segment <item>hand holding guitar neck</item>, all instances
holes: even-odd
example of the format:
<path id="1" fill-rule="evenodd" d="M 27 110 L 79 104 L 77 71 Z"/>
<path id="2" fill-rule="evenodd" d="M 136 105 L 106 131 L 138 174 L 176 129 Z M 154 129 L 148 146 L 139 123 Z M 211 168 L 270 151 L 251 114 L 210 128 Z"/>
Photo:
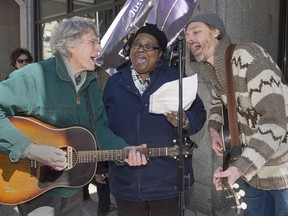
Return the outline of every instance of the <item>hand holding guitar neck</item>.
<path id="1" fill-rule="evenodd" d="M 235 210 L 237 214 L 240 214 L 242 209 L 244 210 L 247 208 L 247 204 L 244 202 L 242 202 L 242 197 L 246 196 L 245 195 L 245 193 L 243 190 L 239 190 L 237 193 L 235 189 L 239 189 L 239 184 L 235 183 L 232 185 L 229 184 L 227 178 L 223 178 L 222 181 L 222 186 L 225 191 L 226 195 L 226 198 L 230 200 L 231 202 L 231 208 Z"/>
<path id="2" fill-rule="evenodd" d="M 239 184 L 235 183 L 236 181 L 241 175 L 238 170 L 235 166 L 230 167 L 224 171 L 221 170 L 223 169 L 219 167 L 219 168 L 215 170 L 213 177 L 213 182 L 215 186 L 216 190 L 224 190 L 226 194 L 226 198 L 230 200 L 231 202 L 231 208 L 235 209 L 236 213 L 239 215 L 242 209 L 246 209 L 247 207 L 246 203 L 242 202 L 242 197 L 245 196 L 245 192 L 242 190 L 238 190 L 240 191 L 236 192 L 235 189 L 239 189 Z"/>
<path id="3" fill-rule="evenodd" d="M 124 159 L 125 162 L 131 166 L 147 165 L 147 160 L 144 154 L 143 154 L 138 150 L 144 149 L 148 146 L 145 144 L 143 144 L 139 146 L 130 146 L 127 148 L 125 149 L 130 149 L 128 157 L 128 159 Z"/>
<path id="4" fill-rule="evenodd" d="M 217 169 L 214 173 L 213 180 L 217 191 L 218 190 L 224 189 L 227 196 L 226 196 L 231 202 L 231 208 L 234 208 L 237 214 L 240 214 L 242 209 L 246 209 L 247 207 L 246 203 L 242 202 L 242 197 L 246 194 L 241 190 L 237 192 L 233 189 L 238 189 L 239 185 L 235 184 L 236 180 L 241 177 L 241 174 L 236 166 L 229 166 L 230 163 L 236 160 L 239 155 L 241 155 L 241 148 L 239 145 L 239 139 L 234 136 L 237 134 L 230 134 L 230 129 L 229 131 L 231 125 L 229 125 L 227 109 L 223 105 L 222 109 L 223 125 L 222 131 L 223 135 L 222 136 L 223 140 L 221 142 L 223 149 L 223 167 Z M 234 140 L 238 140 L 237 141 L 235 146 Z M 237 124 L 237 121 L 234 123 Z"/>
<path id="5" fill-rule="evenodd" d="M 215 185 L 216 190 L 222 190 L 222 183 L 228 184 L 229 185 L 233 185 L 236 181 L 241 175 L 238 170 L 235 166 L 232 166 L 230 167 L 224 171 L 223 170 L 223 169 L 219 167 L 219 168 L 215 170 L 213 177 L 213 182 Z"/>

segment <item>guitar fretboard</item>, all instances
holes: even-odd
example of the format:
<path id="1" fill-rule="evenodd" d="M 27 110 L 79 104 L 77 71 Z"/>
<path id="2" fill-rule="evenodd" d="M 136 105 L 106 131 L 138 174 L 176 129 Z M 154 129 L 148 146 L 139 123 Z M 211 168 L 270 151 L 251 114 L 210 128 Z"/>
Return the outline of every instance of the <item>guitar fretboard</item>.
<path id="1" fill-rule="evenodd" d="M 119 149 L 117 150 L 108 150 L 88 151 L 81 151 L 77 153 L 77 158 L 75 158 L 75 160 L 77 159 L 77 163 L 85 163 L 101 161 L 108 161 L 123 160 L 127 158 L 129 153 L 130 149 Z M 142 154 L 144 154 L 147 158 L 152 157 L 164 156 L 168 156 L 168 147 L 164 147 L 160 148 L 148 148 L 136 150 L 138 151 Z"/>

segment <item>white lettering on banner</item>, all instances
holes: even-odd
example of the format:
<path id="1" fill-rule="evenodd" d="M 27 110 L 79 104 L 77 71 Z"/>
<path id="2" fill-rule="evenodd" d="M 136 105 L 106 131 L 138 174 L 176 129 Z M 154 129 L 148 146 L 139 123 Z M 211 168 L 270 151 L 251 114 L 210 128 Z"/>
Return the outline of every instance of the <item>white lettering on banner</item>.
<path id="1" fill-rule="evenodd" d="M 132 17 L 134 17 L 138 11 L 141 5 L 143 4 L 144 0 L 139 0 L 136 4 L 129 12 L 131 15 L 132 13 Z"/>

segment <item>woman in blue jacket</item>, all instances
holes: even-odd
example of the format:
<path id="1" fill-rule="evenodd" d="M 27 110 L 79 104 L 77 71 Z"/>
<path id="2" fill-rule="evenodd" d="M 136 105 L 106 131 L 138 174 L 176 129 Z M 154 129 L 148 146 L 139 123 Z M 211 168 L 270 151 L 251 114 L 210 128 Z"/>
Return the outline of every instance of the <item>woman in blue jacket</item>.
<path id="1" fill-rule="evenodd" d="M 163 31 L 159 30 L 156 25 L 151 24 L 147 24 L 142 27 L 133 35 L 128 40 L 124 48 L 124 55 L 129 56 L 129 60 L 119 67 L 116 74 L 109 78 L 103 94 L 104 102 L 108 117 L 109 126 L 115 134 L 121 137 L 130 145 L 138 145 L 145 142 L 149 148 L 167 147 L 172 146 L 172 140 L 178 139 L 178 131 L 177 133 L 178 122 L 177 117 L 179 113 L 174 111 L 166 115 L 158 115 L 149 113 L 149 96 L 165 83 L 178 79 L 179 75 L 178 71 L 169 66 L 163 57 L 167 44 L 167 39 Z M 170 157 L 150 157 L 147 165 L 135 167 L 112 162 L 109 163 L 109 182 L 111 191 L 115 198 L 118 210 L 118 216 L 174 216 L 179 214 L 178 203 L 178 175 L 177 171 L 178 165 L 178 161 Z M 183 113 L 183 126 L 189 135 L 197 133 L 204 125 L 206 118 L 206 112 L 202 101 L 197 94 L 196 99 L 188 110 Z M 191 176 L 191 185 L 194 181 L 192 167 L 192 157 L 185 158 L 185 174 Z"/>

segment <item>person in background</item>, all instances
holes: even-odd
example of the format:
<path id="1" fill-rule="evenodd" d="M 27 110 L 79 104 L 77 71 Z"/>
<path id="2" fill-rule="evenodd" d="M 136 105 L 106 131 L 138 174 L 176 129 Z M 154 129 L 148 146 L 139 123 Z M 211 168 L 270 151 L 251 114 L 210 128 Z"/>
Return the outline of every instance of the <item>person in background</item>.
<path id="1" fill-rule="evenodd" d="M 28 64 L 33 62 L 33 58 L 31 54 L 27 49 L 21 48 L 15 48 L 10 55 L 10 65 L 16 69 L 18 69 L 27 65 Z"/>
<path id="2" fill-rule="evenodd" d="M 117 68 L 117 73 L 110 77 L 107 82 L 103 94 L 103 98 L 108 118 L 109 128 L 117 135 L 121 137 L 130 145 L 137 145 L 141 143 L 146 143 L 149 148 L 167 147 L 171 147 L 174 139 L 178 140 L 178 111 L 172 111 L 166 115 L 149 113 L 149 96 L 165 83 L 179 79 L 179 72 L 173 68 L 168 66 L 167 62 L 163 56 L 167 45 L 167 39 L 165 33 L 158 29 L 156 25 L 147 23 L 134 34 L 131 34 L 127 42 L 124 47 L 124 55 L 129 56 L 129 60 Z M 171 157 L 155 157 L 149 158 L 149 162 L 144 166 L 133 167 L 126 164 L 122 164 L 109 162 L 109 182 L 111 193 L 115 198 L 119 216 L 172 216 L 179 215 L 178 199 L 179 193 L 177 188 L 178 184 L 178 161 Z M 198 95 L 189 109 L 183 113 L 183 129 L 189 135 L 197 133 L 204 125 L 206 118 L 206 112 L 202 101 Z M 192 156 L 188 156 L 185 160 L 185 175 L 190 174 L 191 180 L 188 184 L 192 184 L 194 180 L 192 166 Z"/>
<path id="3" fill-rule="evenodd" d="M 97 216 L 105 216 L 110 212 L 116 210 L 115 204 L 111 203 L 110 192 L 110 190 L 108 176 L 108 162 L 106 161 L 100 161 L 102 162 L 97 162 L 97 168 L 95 176 L 91 181 L 83 187 L 83 200 L 87 200 L 90 198 L 89 189 L 89 185 L 90 183 L 94 184 L 97 188 L 98 203 L 97 212 Z"/>
<path id="4" fill-rule="evenodd" d="M 0 151 L 9 155 L 10 163 L 16 163 L 20 160 L 25 158 L 36 161 L 48 166 L 57 171 L 61 171 L 67 167 L 66 151 L 52 146 L 34 144 L 11 123 L 8 118 L 16 115 L 33 117 L 43 122 L 58 128 L 77 126 L 82 126 L 91 131 L 100 149 L 117 149 L 128 148 L 129 156 L 123 160 L 131 166 L 145 165 L 147 161 L 144 155 L 135 150 L 139 148 L 146 148 L 145 144 L 135 147 L 129 147 L 125 141 L 111 132 L 107 125 L 107 118 L 100 91 L 98 87 L 95 70 L 95 60 L 101 50 L 97 26 L 80 17 L 72 17 L 60 23 L 53 31 L 50 42 L 53 58 L 30 64 L 11 73 L 8 79 L 0 82 Z M 20 215 L 34 216 L 38 215 L 53 216 L 77 216 L 82 215 L 82 208 L 83 196 L 82 187 L 59 187 L 51 190 L 25 203 L 18 205 Z"/>
<path id="5" fill-rule="evenodd" d="M 98 200 L 99 200 L 97 211 L 97 215 L 100 216 L 105 216 L 110 212 L 116 209 L 113 203 L 111 203 L 110 195 L 110 191 L 108 173 L 108 163 L 107 161 L 97 162 L 97 169 L 95 177 L 95 182 L 97 189 Z"/>
<path id="6" fill-rule="evenodd" d="M 231 43 L 231 39 L 227 33 L 222 20 L 216 14 L 210 13 L 204 13 L 193 18 L 187 25 L 185 35 L 186 41 L 197 62 L 203 62 L 206 66 L 206 72 L 213 86 L 212 93 L 212 104 L 210 110 L 210 115 L 208 125 L 213 149 L 217 155 L 223 155 L 223 143 L 220 134 L 222 122 L 222 105 L 227 106 L 227 98 L 226 75 L 225 61 L 231 61 L 236 101 L 236 105 L 239 128 L 239 134 L 242 151 L 241 155 L 225 170 L 219 168 L 214 172 L 213 181 L 217 190 L 221 190 L 221 179 L 227 176 L 230 186 L 239 178 L 244 179 L 244 192 L 245 190 L 244 202 L 248 205 L 244 213 L 245 216 L 281 216 L 288 215 L 288 156 L 287 133 L 287 114 L 285 111 L 285 105 L 288 99 L 285 95 L 287 90 L 283 74 L 271 57 L 263 48 L 254 43 L 250 43 L 236 44 L 233 54 L 232 59 L 225 59 L 225 53 L 228 47 Z"/>

